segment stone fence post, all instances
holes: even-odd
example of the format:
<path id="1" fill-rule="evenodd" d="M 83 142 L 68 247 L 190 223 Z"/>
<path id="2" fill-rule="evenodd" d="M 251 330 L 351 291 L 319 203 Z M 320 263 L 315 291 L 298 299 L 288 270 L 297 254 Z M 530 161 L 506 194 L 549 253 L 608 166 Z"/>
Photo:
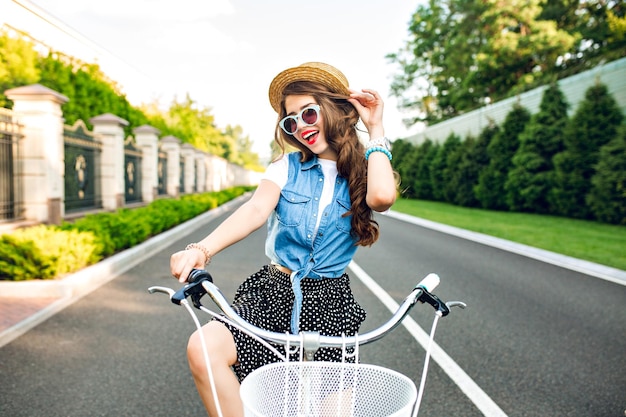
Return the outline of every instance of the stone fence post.
<path id="1" fill-rule="evenodd" d="M 103 146 L 102 151 L 100 169 L 100 175 L 102 188 L 102 200 L 103 208 L 109 210 L 114 210 L 124 206 L 125 202 L 124 155 L 124 127 L 128 126 L 129 122 L 113 114 L 107 113 L 90 119 L 90 123 L 94 126 L 94 132 L 101 141 Z"/>
<path id="2" fill-rule="evenodd" d="M 161 139 L 160 144 L 161 148 L 167 155 L 167 165 L 166 170 L 167 182 L 167 194 L 173 197 L 177 197 L 179 195 L 180 175 L 181 175 L 180 170 L 181 151 L 180 140 L 173 136 L 166 136 Z"/>
<path id="3" fill-rule="evenodd" d="M 182 191 L 185 193 L 193 193 L 196 182 L 195 155 L 196 149 L 192 145 L 188 143 L 184 143 L 181 147 L 181 154 L 184 159 L 184 184 L 185 190 Z"/>
<path id="4" fill-rule="evenodd" d="M 138 147 L 142 148 L 142 173 L 141 177 L 142 197 L 144 202 L 148 203 L 152 201 L 156 198 L 158 190 L 158 137 L 160 130 L 148 125 L 144 125 L 134 129 L 135 139 Z"/>
<path id="5" fill-rule="evenodd" d="M 226 187 L 225 177 L 226 175 L 225 171 L 226 169 L 226 160 L 217 156 L 213 155 L 207 155 L 206 159 L 207 167 L 207 191 L 219 191 Z"/>
<path id="6" fill-rule="evenodd" d="M 25 211 L 24 215 L 26 219 L 49 224 L 60 224 L 64 214 L 64 177 L 65 173 L 63 128 L 64 122 L 62 114 L 61 105 L 69 101 L 68 97 L 39 84 L 35 84 L 6 90 L 5 95 L 14 102 L 13 110 L 24 126 L 24 138 L 21 144 L 20 164 L 24 168 L 20 173 L 23 190 L 24 205 Z"/>
<path id="7" fill-rule="evenodd" d="M 207 167 L 205 157 L 205 152 L 196 149 L 195 158 L 195 162 L 197 171 L 196 178 L 197 184 L 196 188 L 197 192 L 203 192 L 207 191 L 207 173 L 206 175 Z"/>

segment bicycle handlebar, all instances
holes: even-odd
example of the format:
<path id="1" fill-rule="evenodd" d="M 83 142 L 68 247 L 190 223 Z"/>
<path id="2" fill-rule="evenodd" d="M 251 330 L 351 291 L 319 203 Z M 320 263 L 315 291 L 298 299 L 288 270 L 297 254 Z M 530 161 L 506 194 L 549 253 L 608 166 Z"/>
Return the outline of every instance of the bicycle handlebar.
<path id="1" fill-rule="evenodd" d="M 433 273 L 424 278 L 403 301 L 389 320 L 377 328 L 360 335 L 344 337 L 336 336 L 323 336 L 316 332 L 303 332 L 299 335 L 273 332 L 258 327 L 247 322 L 236 313 L 219 288 L 214 284 L 211 275 L 203 270 L 193 270 L 188 279 L 189 283 L 176 292 L 170 288 L 154 286 L 149 288 L 150 293 L 161 292 L 169 294 L 172 302 L 179 305 L 184 302 L 190 297 L 194 306 L 199 309 L 203 307 L 200 300 L 205 294 L 209 295 L 213 301 L 226 317 L 246 331 L 269 342 L 293 346 L 299 346 L 303 344 L 311 344 L 321 347 L 349 347 L 371 343 L 381 338 L 398 326 L 404 318 L 418 301 L 432 305 L 442 317 L 450 313 L 450 307 L 458 306 L 465 309 L 465 304 L 461 302 L 453 302 L 446 304 L 431 292 L 440 282 L 439 276 Z"/>

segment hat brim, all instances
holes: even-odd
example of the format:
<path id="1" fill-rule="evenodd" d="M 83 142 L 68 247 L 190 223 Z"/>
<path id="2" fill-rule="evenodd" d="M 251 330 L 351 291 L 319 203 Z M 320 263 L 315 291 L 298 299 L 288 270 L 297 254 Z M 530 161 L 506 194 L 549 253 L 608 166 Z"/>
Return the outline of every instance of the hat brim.
<path id="1" fill-rule="evenodd" d="M 287 69 L 278 74 L 273 80 L 270 85 L 269 92 L 269 98 L 272 108 L 278 113 L 280 113 L 280 107 L 284 89 L 291 83 L 299 81 L 308 81 L 320 83 L 336 93 L 348 95 L 350 94 L 348 81 L 344 74 L 337 69 L 327 64 L 319 63 L 306 63 L 299 66 Z"/>

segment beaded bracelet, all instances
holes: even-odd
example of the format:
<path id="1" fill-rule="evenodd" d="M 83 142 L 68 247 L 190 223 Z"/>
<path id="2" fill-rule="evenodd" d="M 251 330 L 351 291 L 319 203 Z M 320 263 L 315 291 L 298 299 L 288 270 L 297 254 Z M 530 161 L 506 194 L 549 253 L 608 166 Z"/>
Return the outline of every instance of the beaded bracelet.
<path id="1" fill-rule="evenodd" d="M 366 160 L 368 160 L 371 153 L 374 152 L 381 152 L 385 154 L 391 162 L 392 156 L 391 152 L 384 148 L 385 147 L 376 146 L 370 148 L 366 150 L 365 155 Z"/>
<path id="2" fill-rule="evenodd" d="M 385 145 L 389 145 L 389 141 L 387 137 L 383 135 L 383 137 L 371 140 L 365 145 L 366 149 L 373 148 L 371 147 L 381 146 L 386 148 L 389 149 L 389 148 L 390 147 Z"/>
<path id="3" fill-rule="evenodd" d="M 200 250 L 205 256 L 205 265 L 206 265 L 210 264 L 212 256 L 209 250 L 205 247 L 197 243 L 190 243 L 192 244 L 188 244 L 185 248 L 185 250 L 196 249 Z"/>

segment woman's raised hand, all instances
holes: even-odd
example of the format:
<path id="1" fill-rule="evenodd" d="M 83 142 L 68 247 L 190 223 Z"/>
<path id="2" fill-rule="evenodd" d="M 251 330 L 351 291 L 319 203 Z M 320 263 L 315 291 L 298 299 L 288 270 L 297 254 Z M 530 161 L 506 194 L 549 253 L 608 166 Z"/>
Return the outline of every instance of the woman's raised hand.
<path id="1" fill-rule="evenodd" d="M 382 129 L 382 125 L 384 102 L 377 91 L 369 89 L 364 89 L 360 91 L 354 90 L 350 90 L 351 92 L 349 100 L 357 110 L 362 121 L 370 133 L 371 136 L 378 136 L 374 131 L 379 128 Z M 382 132 L 379 136 L 383 136 Z"/>

